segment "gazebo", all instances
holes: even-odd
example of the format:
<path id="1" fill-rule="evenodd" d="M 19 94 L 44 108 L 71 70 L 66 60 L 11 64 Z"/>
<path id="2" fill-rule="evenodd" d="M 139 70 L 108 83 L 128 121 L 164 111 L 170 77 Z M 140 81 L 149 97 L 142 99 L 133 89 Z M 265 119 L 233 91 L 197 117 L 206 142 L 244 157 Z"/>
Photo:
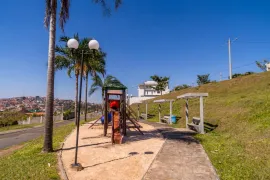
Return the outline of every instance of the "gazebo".
<path id="1" fill-rule="evenodd" d="M 159 119 L 160 123 L 162 119 L 161 116 L 161 103 L 168 102 L 170 103 L 170 113 L 168 121 L 170 125 L 171 123 L 172 125 L 172 119 L 171 121 L 172 115 L 172 102 L 176 101 L 172 99 L 161 99 L 159 100 L 155 100 L 154 103 L 159 103 Z"/>
<path id="2" fill-rule="evenodd" d="M 185 99 L 186 103 L 185 111 L 186 117 L 186 128 L 188 128 L 188 127 L 197 131 L 202 134 L 204 134 L 204 112 L 203 97 L 208 97 L 208 93 L 187 93 L 179 96 L 177 96 L 177 99 Z M 193 123 L 189 123 L 189 113 L 188 100 L 192 98 L 199 98 L 200 100 L 200 117 L 193 117 L 192 122 Z"/>

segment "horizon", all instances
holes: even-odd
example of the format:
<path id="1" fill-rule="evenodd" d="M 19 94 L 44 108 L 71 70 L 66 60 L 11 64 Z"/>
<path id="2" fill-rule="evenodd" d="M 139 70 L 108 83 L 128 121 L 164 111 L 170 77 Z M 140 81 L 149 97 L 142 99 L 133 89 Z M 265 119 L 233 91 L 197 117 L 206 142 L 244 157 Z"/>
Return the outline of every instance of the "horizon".
<path id="1" fill-rule="evenodd" d="M 64 35 L 71 36 L 78 32 L 81 37 L 92 37 L 99 41 L 101 47 L 107 54 L 107 73 L 116 77 L 128 88 L 129 94 L 137 95 L 137 85 L 149 79 L 151 75 L 170 76 L 170 88 L 183 84 L 196 84 L 196 75 L 210 74 L 210 80 L 220 80 L 220 72 L 225 80 L 228 76 L 228 51 L 227 42 L 229 38 L 233 39 L 238 38 L 232 45 L 232 53 L 233 73 L 241 73 L 249 71 L 257 72 L 261 71 L 256 67 L 255 60 L 269 59 L 270 36 L 268 34 L 270 27 L 270 13 L 268 9 L 270 2 L 222 1 L 217 2 L 210 0 L 202 2 L 198 0 L 191 2 L 181 2 L 174 0 L 169 3 L 150 0 L 146 2 L 141 0 L 135 1 L 125 1 L 121 7 L 109 17 L 103 17 L 101 8 L 92 3 L 79 0 L 71 4 L 70 17 L 65 27 L 65 33 L 62 33 L 57 25 L 57 45 L 60 36 Z M 48 56 L 48 32 L 43 25 L 45 2 L 30 0 L 26 2 L 17 2 L 15 8 L 12 2 L 7 1 L 3 2 L 0 16 L 9 18 L 3 19 L 0 29 L 2 35 L 2 48 L 0 61 L 2 66 L 0 73 L 1 88 L 0 93 L 0 98 L 27 96 L 38 94 L 42 97 L 46 96 L 47 69 L 46 65 Z M 75 96 L 75 88 L 74 76 L 69 79 L 65 70 L 55 72 L 55 98 L 72 100 Z M 88 98 L 90 102 L 101 103 L 101 91 Z"/>

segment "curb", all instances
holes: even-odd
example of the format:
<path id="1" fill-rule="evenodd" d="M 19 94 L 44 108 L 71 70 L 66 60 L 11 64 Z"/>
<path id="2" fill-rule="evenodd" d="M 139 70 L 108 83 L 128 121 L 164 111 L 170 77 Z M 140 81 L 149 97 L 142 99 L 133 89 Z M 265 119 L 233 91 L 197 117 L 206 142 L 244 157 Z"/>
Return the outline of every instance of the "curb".
<path id="1" fill-rule="evenodd" d="M 58 165 L 58 166 L 60 177 L 63 180 L 69 180 L 69 179 L 66 172 L 62 159 L 62 150 L 65 144 L 65 142 L 71 135 L 76 129 L 77 128 L 74 128 L 71 133 L 67 136 L 65 138 L 60 147 L 61 150 L 57 153 Z"/>
<path id="2" fill-rule="evenodd" d="M 218 174 L 217 173 L 216 169 L 213 165 L 211 161 L 208 156 L 208 155 L 205 150 L 202 144 L 200 143 L 199 143 L 203 150 L 204 154 L 205 154 L 207 159 L 210 164 L 210 166 L 214 172 L 215 176 L 216 176 L 216 180 L 220 180 L 220 178 Z"/>

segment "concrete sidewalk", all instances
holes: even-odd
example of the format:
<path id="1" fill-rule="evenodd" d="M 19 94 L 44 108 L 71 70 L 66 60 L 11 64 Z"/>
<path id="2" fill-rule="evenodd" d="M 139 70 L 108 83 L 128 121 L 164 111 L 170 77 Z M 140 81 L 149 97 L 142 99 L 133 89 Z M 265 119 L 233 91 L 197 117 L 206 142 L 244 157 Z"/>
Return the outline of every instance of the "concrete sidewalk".
<path id="1" fill-rule="evenodd" d="M 166 141 L 148 171 L 145 175 L 143 179 L 148 180 L 156 180 L 154 179 L 163 180 L 177 180 L 175 179 L 184 180 L 215 180 L 219 179 L 210 161 L 201 144 L 196 140 L 192 136 L 195 132 L 184 129 L 177 129 L 155 123 L 147 123 L 155 126 L 164 137 Z"/>
<path id="2" fill-rule="evenodd" d="M 66 139 L 62 154 L 62 159 L 67 175 L 70 180 L 75 179 L 98 179 L 107 180 L 122 179 L 139 180 L 139 179 L 152 180 L 214 180 L 218 179 L 216 172 L 202 146 L 192 136 L 194 132 L 184 129 L 177 129 L 168 127 L 168 126 L 156 123 L 145 122 L 141 123 L 145 136 L 130 132 L 126 139 L 125 143 L 121 145 L 110 145 L 110 137 L 102 137 L 102 127 L 89 130 L 85 124 L 80 130 L 80 137 L 78 161 L 81 162 L 84 169 L 78 172 L 71 169 L 70 165 L 74 160 L 75 131 Z"/>

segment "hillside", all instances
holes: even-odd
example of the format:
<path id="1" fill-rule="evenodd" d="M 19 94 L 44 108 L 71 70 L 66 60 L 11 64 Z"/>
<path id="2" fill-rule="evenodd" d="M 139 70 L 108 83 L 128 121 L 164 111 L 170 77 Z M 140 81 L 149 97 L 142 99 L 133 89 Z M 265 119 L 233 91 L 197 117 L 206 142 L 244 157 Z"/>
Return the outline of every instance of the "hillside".
<path id="1" fill-rule="evenodd" d="M 221 179 L 270 179 L 270 90 L 270 72 L 266 72 L 242 77 L 217 83 L 212 83 L 199 87 L 186 89 L 161 96 L 155 99 L 176 99 L 176 96 L 189 92 L 209 92 L 209 97 L 205 99 L 205 121 L 216 128 L 203 135 L 196 135 L 196 138 L 200 140 L 217 171 Z M 176 100 L 173 105 L 173 114 L 181 117 L 175 127 L 184 127 L 185 122 L 184 111 L 184 100 Z M 190 117 L 199 116 L 199 99 L 190 100 Z M 148 106 L 149 110 L 149 114 L 154 115 L 149 121 L 158 121 L 158 104 L 150 103 L 154 100 L 150 100 Z M 162 104 L 162 114 L 169 114 L 169 102 Z M 141 103 L 141 112 L 145 112 L 145 106 Z"/>

